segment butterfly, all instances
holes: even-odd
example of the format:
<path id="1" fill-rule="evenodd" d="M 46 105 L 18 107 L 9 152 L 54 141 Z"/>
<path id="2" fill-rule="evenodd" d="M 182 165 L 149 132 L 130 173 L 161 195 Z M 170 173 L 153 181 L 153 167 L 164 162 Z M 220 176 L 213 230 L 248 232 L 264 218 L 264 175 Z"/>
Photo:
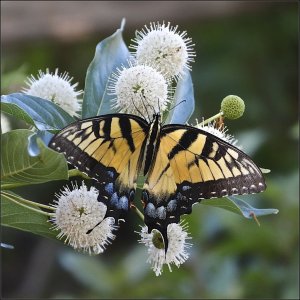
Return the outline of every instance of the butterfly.
<path id="1" fill-rule="evenodd" d="M 167 226 L 171 223 L 179 223 L 181 214 L 188 214 L 192 212 L 192 205 L 204 199 L 216 198 L 235 195 L 258 193 L 264 191 L 266 186 L 261 170 L 256 165 L 249 156 L 231 144 L 203 130 L 191 126 L 176 124 L 162 125 L 160 114 L 154 114 L 151 123 L 136 115 L 116 113 L 81 120 L 69 125 L 56 134 L 49 143 L 49 147 L 64 154 L 68 162 L 78 169 L 97 181 L 99 192 L 98 200 L 107 205 L 106 216 L 114 217 L 116 222 L 120 215 L 128 211 L 133 203 L 137 186 L 138 175 L 146 176 L 142 191 L 142 199 L 144 210 L 144 220 L 150 234 L 153 229 L 159 230 L 167 242 Z"/>

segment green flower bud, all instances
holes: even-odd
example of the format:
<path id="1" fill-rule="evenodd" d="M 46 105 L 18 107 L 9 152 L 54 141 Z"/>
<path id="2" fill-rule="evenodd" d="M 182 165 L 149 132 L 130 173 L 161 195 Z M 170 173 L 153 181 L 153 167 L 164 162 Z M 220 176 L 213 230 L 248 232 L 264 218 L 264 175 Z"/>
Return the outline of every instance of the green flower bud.
<path id="1" fill-rule="evenodd" d="M 164 243 L 164 242 L 163 238 L 161 234 L 158 230 L 154 230 L 152 240 L 153 245 L 158 249 L 163 249 L 165 248 Z"/>
<path id="2" fill-rule="evenodd" d="M 235 95 L 228 95 L 222 100 L 221 105 L 221 112 L 223 112 L 223 116 L 226 118 L 231 119 L 235 119 L 240 118 L 243 114 L 245 110 L 245 105 L 243 100 L 239 97 Z"/>

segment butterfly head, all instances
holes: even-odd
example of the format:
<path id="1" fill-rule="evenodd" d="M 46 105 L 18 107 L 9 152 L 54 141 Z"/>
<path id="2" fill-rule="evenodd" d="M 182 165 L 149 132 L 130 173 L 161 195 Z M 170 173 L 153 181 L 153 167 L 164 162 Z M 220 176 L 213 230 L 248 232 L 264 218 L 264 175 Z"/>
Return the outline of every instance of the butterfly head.
<path id="1" fill-rule="evenodd" d="M 161 122 L 161 114 L 159 113 L 155 113 L 153 114 L 152 123 L 157 122 L 159 125 Z"/>

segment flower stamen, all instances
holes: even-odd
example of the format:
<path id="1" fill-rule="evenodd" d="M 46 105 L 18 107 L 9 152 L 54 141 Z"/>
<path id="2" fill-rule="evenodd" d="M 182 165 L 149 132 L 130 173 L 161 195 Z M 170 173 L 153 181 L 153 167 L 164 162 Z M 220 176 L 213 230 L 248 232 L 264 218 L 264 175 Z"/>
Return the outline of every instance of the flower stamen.
<path id="1" fill-rule="evenodd" d="M 55 224 L 53 228 L 60 231 L 57 237 L 59 238 L 66 237 L 64 242 L 70 244 L 74 249 L 96 254 L 102 253 L 115 237 L 112 231 L 117 229 L 114 218 L 110 217 L 105 217 L 107 208 L 105 204 L 97 200 L 99 192 L 93 187 L 88 190 L 83 181 L 80 188 L 78 188 L 77 184 L 73 185 L 73 191 L 69 187 L 65 187 L 60 194 L 56 195 L 57 199 L 54 204 L 55 210 L 54 216 L 51 221 Z"/>
<path id="2" fill-rule="evenodd" d="M 51 73 L 48 68 L 47 68 L 45 73 L 40 70 L 36 79 L 33 75 L 27 79 L 26 83 L 28 87 L 21 90 L 26 94 L 42 98 L 53 102 L 62 108 L 72 116 L 79 117 L 79 112 L 81 108 L 81 100 L 77 98 L 84 92 L 82 90 L 78 91 L 75 90 L 78 84 L 78 83 L 71 85 L 72 78 L 65 72 L 62 74 L 58 74 L 58 69 L 56 69 L 54 73 Z"/>
<path id="3" fill-rule="evenodd" d="M 151 267 L 157 276 L 161 275 L 163 266 L 165 264 L 167 264 L 170 272 L 172 271 L 171 264 L 174 264 L 178 267 L 188 259 L 189 255 L 187 251 L 192 245 L 192 244 L 185 241 L 191 238 L 187 231 L 187 224 L 181 223 L 182 224 L 170 223 L 167 228 L 168 248 L 165 253 L 165 244 L 162 236 L 160 232 L 156 230 L 152 230 L 152 232 L 148 234 L 148 227 L 144 226 L 139 234 L 140 234 L 141 238 L 138 242 L 145 244 L 148 248 L 148 252 L 149 256 L 147 262 L 151 264 Z"/>
<path id="4" fill-rule="evenodd" d="M 173 78 L 178 79 L 184 74 L 186 70 L 191 70 L 190 63 L 194 61 L 195 52 L 193 50 L 194 44 L 192 44 L 192 40 L 186 36 L 186 32 L 177 32 L 178 25 L 174 27 L 169 24 L 171 23 L 164 24 L 158 23 L 150 23 L 150 29 L 146 25 L 141 31 L 137 31 L 136 36 L 132 41 L 134 43 L 128 47 L 136 51 L 133 54 L 137 62 L 137 64 L 148 65 L 156 69 L 166 76 L 167 80 Z"/>
<path id="5" fill-rule="evenodd" d="M 116 73 L 113 73 L 110 79 L 108 87 L 109 95 L 116 96 L 112 100 L 112 107 L 118 111 L 124 113 L 138 114 L 144 117 L 147 115 L 151 118 L 154 113 L 162 112 L 166 109 L 169 102 L 170 102 L 171 88 L 169 88 L 165 79 L 161 73 L 149 66 L 141 65 L 133 65 L 131 62 L 128 68 L 123 66 L 121 69 L 117 69 Z"/>

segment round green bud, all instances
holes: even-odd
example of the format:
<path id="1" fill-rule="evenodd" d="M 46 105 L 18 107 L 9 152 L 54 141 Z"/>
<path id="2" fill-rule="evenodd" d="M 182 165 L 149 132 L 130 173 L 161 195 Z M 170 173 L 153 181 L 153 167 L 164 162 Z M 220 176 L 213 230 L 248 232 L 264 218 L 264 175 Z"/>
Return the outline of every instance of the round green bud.
<path id="1" fill-rule="evenodd" d="M 152 242 L 154 246 L 158 249 L 163 249 L 165 248 L 164 243 L 164 242 L 163 238 L 161 234 L 158 230 L 154 230 L 153 236 L 152 238 Z"/>
<path id="2" fill-rule="evenodd" d="M 228 95 L 222 100 L 221 105 L 221 112 L 223 112 L 223 116 L 226 118 L 231 119 L 235 119 L 240 118 L 243 114 L 245 110 L 245 105 L 243 100 L 239 97 L 235 95 Z"/>

